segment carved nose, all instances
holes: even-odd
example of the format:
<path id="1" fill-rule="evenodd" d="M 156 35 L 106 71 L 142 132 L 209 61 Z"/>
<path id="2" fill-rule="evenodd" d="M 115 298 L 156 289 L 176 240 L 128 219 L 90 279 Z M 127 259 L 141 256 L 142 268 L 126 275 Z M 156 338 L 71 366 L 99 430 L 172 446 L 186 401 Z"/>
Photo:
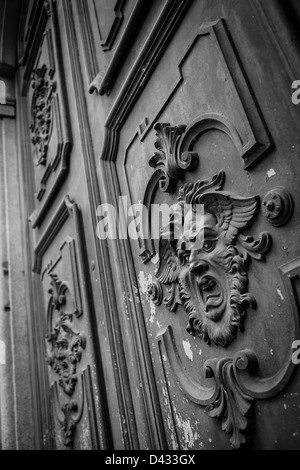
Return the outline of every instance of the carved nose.
<path id="1" fill-rule="evenodd" d="M 202 274 L 202 273 L 207 271 L 209 267 L 207 263 L 205 261 L 201 260 L 194 260 L 194 261 L 190 259 L 190 267 L 189 269 L 191 273 L 198 274 Z"/>

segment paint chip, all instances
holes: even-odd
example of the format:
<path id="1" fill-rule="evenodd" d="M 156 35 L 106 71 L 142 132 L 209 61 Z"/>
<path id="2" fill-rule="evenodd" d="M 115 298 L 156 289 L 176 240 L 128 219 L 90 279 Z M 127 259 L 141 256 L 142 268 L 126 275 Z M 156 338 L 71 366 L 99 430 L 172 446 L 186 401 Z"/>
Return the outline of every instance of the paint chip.
<path id="1" fill-rule="evenodd" d="M 0 365 L 6 365 L 6 347 L 4 342 L 2 341 L 0 341 Z"/>
<path id="2" fill-rule="evenodd" d="M 159 261 L 159 256 L 157 253 L 152 259 L 151 257 L 151 261 L 153 264 L 157 264 Z"/>
<path id="3" fill-rule="evenodd" d="M 280 289 L 277 289 L 277 292 L 279 296 L 281 299 L 282 300 L 284 300 L 284 297 Z"/>
<path id="4" fill-rule="evenodd" d="M 182 341 L 183 347 L 185 351 L 186 356 L 192 361 L 193 361 L 193 354 L 190 343 L 188 342 L 190 341 Z"/>
<path id="5" fill-rule="evenodd" d="M 269 169 L 271 170 L 267 171 L 267 175 L 268 179 L 273 178 L 271 177 L 276 176 L 276 173 L 274 169 Z"/>

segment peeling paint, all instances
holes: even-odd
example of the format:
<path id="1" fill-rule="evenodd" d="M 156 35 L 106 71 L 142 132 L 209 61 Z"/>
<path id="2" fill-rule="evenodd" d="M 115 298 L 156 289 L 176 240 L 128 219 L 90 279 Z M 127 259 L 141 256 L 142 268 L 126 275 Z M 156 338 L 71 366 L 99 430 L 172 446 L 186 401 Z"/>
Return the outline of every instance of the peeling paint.
<path id="1" fill-rule="evenodd" d="M 190 343 L 189 341 L 182 341 L 183 347 L 186 355 L 192 362 L 193 360 L 193 354 Z"/>
<path id="2" fill-rule="evenodd" d="M 267 171 L 267 175 L 268 179 L 273 178 L 271 177 L 276 176 L 276 173 L 274 169 L 269 169 L 271 170 Z"/>
<path id="3" fill-rule="evenodd" d="M 151 261 L 155 266 L 159 261 L 159 257 L 158 252 L 151 260 Z"/>
<path id="4" fill-rule="evenodd" d="M 149 285 L 153 282 L 152 276 L 150 273 L 147 278 L 142 270 L 140 271 L 138 276 L 138 280 L 140 288 L 142 294 L 147 294 L 147 290 Z M 150 300 L 147 295 L 147 300 L 150 304 L 150 308 L 151 310 L 149 319 L 150 323 L 154 323 L 155 320 L 156 310 L 155 304 Z"/>
<path id="5" fill-rule="evenodd" d="M 279 296 L 281 299 L 282 300 L 284 300 L 284 297 L 280 289 L 277 289 L 277 292 Z"/>
<path id="6" fill-rule="evenodd" d="M 140 271 L 138 276 L 138 280 L 141 292 L 143 293 L 141 294 L 147 294 L 147 291 L 149 283 L 149 275 L 147 279 L 143 271 Z M 151 279 L 152 281 L 152 277 L 150 275 Z"/>
<path id="7" fill-rule="evenodd" d="M 2 341 L 0 341 L 0 365 L 6 365 L 6 346 L 4 342 Z"/>
<path id="8" fill-rule="evenodd" d="M 193 448 L 195 445 L 195 441 L 197 440 L 198 436 L 197 431 L 194 435 L 191 425 L 190 420 L 181 420 L 178 415 L 176 415 L 176 419 L 177 425 L 183 432 L 183 437 L 185 442 L 185 446 L 188 448 Z"/>

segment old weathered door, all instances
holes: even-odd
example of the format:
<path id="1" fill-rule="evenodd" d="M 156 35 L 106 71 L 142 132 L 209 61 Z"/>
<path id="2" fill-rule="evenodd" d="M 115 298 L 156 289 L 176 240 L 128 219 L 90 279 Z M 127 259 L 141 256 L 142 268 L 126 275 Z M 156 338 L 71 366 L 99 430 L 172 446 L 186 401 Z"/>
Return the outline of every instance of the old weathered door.
<path id="1" fill-rule="evenodd" d="M 31 218 L 26 227 L 28 253 L 28 287 L 28 308 L 32 310 L 32 359 L 37 409 L 36 425 L 41 448 L 178 449 L 281 448 L 298 448 L 299 436 L 299 374 L 292 360 L 292 343 L 300 338 L 298 319 L 300 258 L 299 245 L 299 109 L 292 101 L 292 87 L 299 65 L 298 40 L 287 12 L 277 1 L 137 0 L 53 0 L 33 1 L 23 20 L 24 48 L 20 47 L 19 109 L 25 213 Z M 99 204 L 111 204 L 117 215 L 116 237 L 104 238 L 98 229 L 104 213 Z M 173 206 L 172 219 L 160 224 L 152 204 Z M 150 236 L 140 233 L 141 220 L 149 222 Z M 202 205 L 204 213 L 192 223 L 197 203 Z M 137 205 L 144 204 L 150 216 L 138 214 Z M 119 221 L 127 220 L 128 231 L 118 231 Z M 174 236 L 179 219 L 183 229 L 179 237 Z M 152 229 L 161 229 L 156 238 Z"/>
<path id="2" fill-rule="evenodd" d="M 102 296 L 103 279 L 99 280 L 93 220 L 96 216 L 94 208 L 98 195 L 88 117 L 85 105 L 84 87 L 74 42 L 76 40 L 69 1 L 34 1 L 24 5 L 20 33 L 19 106 L 20 151 L 22 162 L 27 262 L 28 298 L 32 335 L 31 339 L 33 388 L 36 410 L 36 431 L 37 447 L 60 449 L 86 449 L 113 448 L 112 433 L 117 440 L 119 423 L 109 425 L 109 405 L 112 417 L 115 409 L 116 391 L 115 384 L 104 379 L 104 368 L 112 372 L 114 360 L 109 352 L 104 363 L 101 350 L 105 350 L 105 337 L 107 328 L 104 322 L 103 312 L 107 302 Z M 110 405 L 106 394 L 110 393 Z"/>

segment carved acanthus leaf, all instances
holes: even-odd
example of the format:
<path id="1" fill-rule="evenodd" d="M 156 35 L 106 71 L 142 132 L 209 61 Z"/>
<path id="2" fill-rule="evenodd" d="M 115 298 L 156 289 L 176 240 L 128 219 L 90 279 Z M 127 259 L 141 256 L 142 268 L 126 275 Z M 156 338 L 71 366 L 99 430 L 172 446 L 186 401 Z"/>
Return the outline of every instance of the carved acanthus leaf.
<path id="1" fill-rule="evenodd" d="M 238 384 L 235 376 L 233 359 L 229 358 L 224 358 L 220 360 L 215 359 L 207 361 L 205 367 L 206 377 L 215 379 L 218 391 L 217 397 L 214 402 L 206 407 L 206 411 L 209 417 L 220 419 L 222 424 L 222 430 L 231 435 L 230 442 L 233 448 L 237 449 L 248 442 L 246 433 L 251 422 L 250 416 L 254 403 L 254 399 L 243 392 Z"/>
<path id="2" fill-rule="evenodd" d="M 187 126 L 177 126 L 173 127 L 165 123 L 157 123 L 154 127 L 157 138 L 155 145 L 157 151 L 149 161 L 149 165 L 155 169 L 159 167 L 163 169 L 164 175 L 160 182 L 160 189 L 164 192 L 171 192 L 175 190 L 177 180 L 182 178 L 185 170 L 193 171 L 196 167 L 198 163 L 198 154 L 194 152 L 185 152 L 181 153 L 180 148 L 180 142 Z"/>
<path id="3" fill-rule="evenodd" d="M 255 259 L 260 260 L 264 260 L 265 256 L 271 248 L 272 242 L 272 238 L 268 232 L 264 232 L 260 234 L 259 239 L 254 239 L 253 237 L 240 235 L 238 240 L 241 245 L 245 250 L 248 255 Z"/>
<path id="4" fill-rule="evenodd" d="M 84 406 L 84 399 L 85 393 L 84 386 L 83 375 L 81 375 L 81 396 L 79 400 L 71 400 L 61 405 L 57 385 L 55 382 L 52 389 L 52 395 L 56 413 L 61 429 L 63 433 L 63 444 L 66 448 L 71 449 L 73 448 L 74 444 L 75 435 L 78 424 L 82 417 Z"/>

